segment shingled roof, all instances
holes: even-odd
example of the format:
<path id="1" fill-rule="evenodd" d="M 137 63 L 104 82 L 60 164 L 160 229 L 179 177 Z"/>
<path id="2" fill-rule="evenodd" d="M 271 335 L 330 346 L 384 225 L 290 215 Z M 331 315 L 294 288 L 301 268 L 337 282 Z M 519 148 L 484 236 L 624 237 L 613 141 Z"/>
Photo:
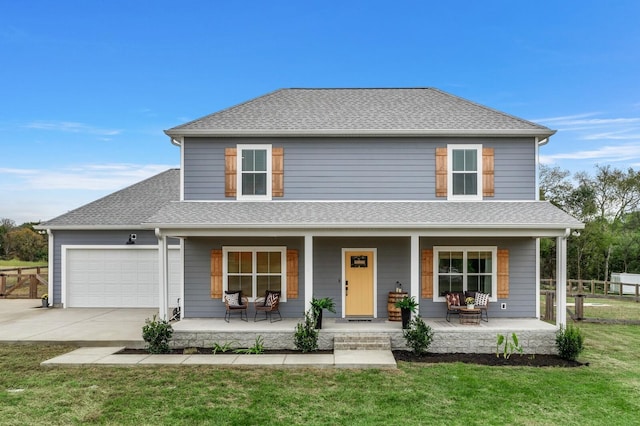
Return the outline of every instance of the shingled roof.
<path id="1" fill-rule="evenodd" d="M 166 171 L 71 211 L 48 221 L 41 223 L 37 228 L 48 229 L 92 229 L 139 228 L 140 224 L 156 213 L 164 206 L 173 201 L 179 200 L 180 194 L 180 169 L 170 169 Z"/>
<path id="2" fill-rule="evenodd" d="M 545 138 L 556 132 L 544 126 L 504 113 L 433 88 L 381 88 L 359 89 L 294 89 L 281 89 L 165 131 L 170 137 L 197 136 L 354 136 L 379 135 L 383 136 L 412 135 L 418 136 L 439 135 L 464 136 L 536 136 Z"/>

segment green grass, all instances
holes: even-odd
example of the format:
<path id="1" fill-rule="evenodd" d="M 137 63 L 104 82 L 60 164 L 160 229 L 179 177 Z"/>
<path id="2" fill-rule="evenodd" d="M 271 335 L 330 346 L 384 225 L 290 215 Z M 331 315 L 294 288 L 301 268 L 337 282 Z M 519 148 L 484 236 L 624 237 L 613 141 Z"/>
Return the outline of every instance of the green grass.
<path id="1" fill-rule="evenodd" d="M 634 301 L 631 297 L 627 300 L 596 298 L 590 298 L 587 296 L 584 301 L 584 314 L 585 318 L 613 319 L 618 320 L 640 320 L 640 303 Z M 544 315 L 545 309 L 545 298 L 541 296 L 541 315 Z M 574 304 L 574 298 L 568 297 L 566 302 Z M 574 306 L 568 306 L 572 312 L 576 312 Z M 587 306 L 587 304 L 596 304 L 599 306 Z"/>
<path id="2" fill-rule="evenodd" d="M 27 268 L 44 267 L 48 266 L 48 263 L 45 261 L 32 262 L 24 261 L 16 259 L 10 260 L 0 260 L 0 269 L 16 268 L 21 267 Z"/>
<path id="3" fill-rule="evenodd" d="M 378 424 L 515 425 L 615 425 L 636 424 L 640 415 L 640 360 L 637 355 L 640 350 L 640 335 L 636 326 L 583 324 L 587 349 L 580 359 L 592 365 L 579 368 L 490 367 L 459 364 L 427 365 L 400 363 L 398 371 L 374 370 L 250 369 L 192 366 L 41 368 L 39 362 L 68 351 L 71 347 L 34 345 L 0 345 L 0 424 L 185 424 L 323 424 L 374 425 Z"/>

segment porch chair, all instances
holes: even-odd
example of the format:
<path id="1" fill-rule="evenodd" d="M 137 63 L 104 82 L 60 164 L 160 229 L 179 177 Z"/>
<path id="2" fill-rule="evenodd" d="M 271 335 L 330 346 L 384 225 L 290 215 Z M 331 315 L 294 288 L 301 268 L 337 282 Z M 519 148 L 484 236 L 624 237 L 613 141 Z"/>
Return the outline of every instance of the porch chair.
<path id="1" fill-rule="evenodd" d="M 225 309 L 226 307 L 225 316 L 225 321 L 229 322 L 232 312 L 240 312 L 240 319 L 248 323 L 247 308 L 248 310 L 248 300 L 246 297 L 242 297 L 241 291 L 225 291 Z"/>
<path id="2" fill-rule="evenodd" d="M 272 322 L 274 322 L 273 315 L 276 312 L 279 318 L 280 319 L 274 320 L 277 321 L 283 320 L 279 311 L 279 303 L 281 292 L 277 291 L 271 291 L 267 290 L 265 297 L 260 297 L 255 300 L 254 305 L 255 311 L 254 322 L 268 319 Z M 257 317 L 259 312 L 265 312 L 265 318 L 258 320 Z"/>
<path id="3" fill-rule="evenodd" d="M 445 293 L 445 297 L 447 305 L 446 317 L 446 321 L 450 323 L 450 316 L 456 314 L 454 315 L 459 315 L 461 306 L 460 303 L 460 298 L 465 296 L 464 294 L 456 293 Z"/>
<path id="4" fill-rule="evenodd" d="M 489 294 L 479 292 L 475 292 L 469 295 L 475 298 L 475 308 L 480 309 L 481 313 L 481 319 L 486 322 L 488 322 L 488 312 Z M 482 317 L 484 312 L 484 318 Z"/>

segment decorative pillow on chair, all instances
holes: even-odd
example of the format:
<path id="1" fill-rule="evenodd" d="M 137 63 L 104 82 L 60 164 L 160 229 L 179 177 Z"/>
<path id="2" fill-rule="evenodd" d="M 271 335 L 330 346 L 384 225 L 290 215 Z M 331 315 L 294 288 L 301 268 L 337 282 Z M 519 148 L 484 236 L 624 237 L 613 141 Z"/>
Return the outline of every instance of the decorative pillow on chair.
<path id="1" fill-rule="evenodd" d="M 270 307 L 274 305 L 279 299 L 280 295 L 280 291 L 267 291 L 265 299 L 265 304 L 264 306 Z"/>
<path id="2" fill-rule="evenodd" d="M 483 293 L 477 292 L 475 296 L 475 304 L 479 306 L 485 306 L 488 304 L 489 298 L 489 294 L 485 294 Z"/>
<path id="3" fill-rule="evenodd" d="M 229 306 L 240 306 L 241 304 L 241 291 L 226 291 L 225 294 L 225 298 Z"/>
<path id="4" fill-rule="evenodd" d="M 449 293 L 445 295 L 450 306 L 460 306 L 460 301 L 459 294 L 455 293 Z"/>

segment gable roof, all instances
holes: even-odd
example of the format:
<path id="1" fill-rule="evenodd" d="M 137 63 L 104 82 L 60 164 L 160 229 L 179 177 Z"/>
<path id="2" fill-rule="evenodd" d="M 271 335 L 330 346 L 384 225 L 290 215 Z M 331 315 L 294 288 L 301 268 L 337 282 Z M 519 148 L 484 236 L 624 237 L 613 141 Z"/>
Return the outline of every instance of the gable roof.
<path id="1" fill-rule="evenodd" d="M 42 229 L 103 229 L 140 228 L 140 224 L 145 221 L 168 203 L 179 200 L 180 194 L 180 169 L 170 169 L 166 171 L 116 192 L 45 222 L 41 223 L 37 228 Z"/>
<path id="2" fill-rule="evenodd" d="M 556 132 L 543 126 L 484 106 L 433 88 L 307 89 L 291 88 L 278 90 L 165 131 L 167 135 L 176 138 L 186 136 L 396 136 L 429 136 L 436 135 L 459 136 L 537 136 L 543 138 L 550 136 Z"/>

